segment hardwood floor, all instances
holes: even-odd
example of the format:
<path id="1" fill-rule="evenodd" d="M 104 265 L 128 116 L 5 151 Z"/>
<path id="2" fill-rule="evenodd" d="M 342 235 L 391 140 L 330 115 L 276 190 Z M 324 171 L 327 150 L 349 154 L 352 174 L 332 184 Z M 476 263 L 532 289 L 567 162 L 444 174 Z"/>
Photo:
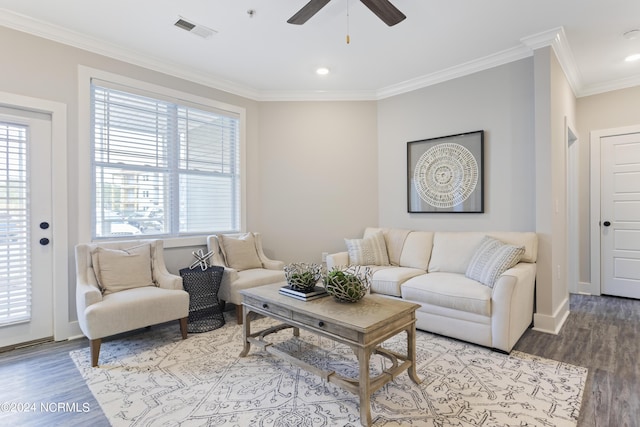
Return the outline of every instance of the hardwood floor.
<path id="1" fill-rule="evenodd" d="M 572 294 L 570 302 L 570 315 L 558 336 L 528 330 L 514 348 L 520 351 L 589 368 L 589 372 L 578 423 L 578 427 L 629 427 L 640 426 L 640 323 L 640 301 L 607 296 L 596 297 Z"/>
<path id="2" fill-rule="evenodd" d="M 640 301 L 611 297 L 595 297 L 580 295 L 571 295 L 571 313 L 561 332 L 557 336 L 528 330 L 516 346 L 516 350 L 589 368 L 589 372 L 578 427 L 640 427 L 640 364 L 638 360 L 640 353 Z M 106 426 L 110 425 L 68 354 L 72 350 L 89 346 L 85 339 L 67 342 L 41 344 L 0 354 L 0 425 L 23 426 Z M 26 404 L 30 412 L 7 412 L 5 403 Z M 171 323 L 161 327 L 176 327 Z"/>

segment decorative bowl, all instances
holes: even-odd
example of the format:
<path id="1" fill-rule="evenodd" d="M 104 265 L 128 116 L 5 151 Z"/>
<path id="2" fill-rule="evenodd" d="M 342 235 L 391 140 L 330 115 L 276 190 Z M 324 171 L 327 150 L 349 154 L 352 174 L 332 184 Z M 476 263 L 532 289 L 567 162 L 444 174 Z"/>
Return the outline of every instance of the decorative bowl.
<path id="1" fill-rule="evenodd" d="M 372 273 L 370 267 L 356 266 L 351 266 L 347 267 L 334 267 L 324 278 L 324 285 L 327 292 L 340 302 L 356 302 L 363 298 L 370 289 Z"/>
<path id="2" fill-rule="evenodd" d="M 322 270 L 320 265 L 313 263 L 293 263 L 285 266 L 284 268 L 285 276 L 287 283 L 293 290 L 305 292 L 313 289 L 322 276 Z"/>

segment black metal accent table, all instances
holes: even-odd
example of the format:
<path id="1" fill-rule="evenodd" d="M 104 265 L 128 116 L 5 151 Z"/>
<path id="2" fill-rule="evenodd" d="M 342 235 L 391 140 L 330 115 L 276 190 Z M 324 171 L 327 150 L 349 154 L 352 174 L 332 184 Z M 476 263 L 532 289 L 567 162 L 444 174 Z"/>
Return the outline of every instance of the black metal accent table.
<path id="1" fill-rule="evenodd" d="M 183 279 L 183 289 L 188 292 L 190 297 L 188 323 L 188 333 L 198 333 L 213 330 L 222 327 L 225 323 L 223 313 L 217 296 L 221 282 L 224 268 L 219 266 L 212 266 L 203 271 L 201 268 L 189 269 L 191 268 L 184 268 L 179 271 L 180 275 Z"/>

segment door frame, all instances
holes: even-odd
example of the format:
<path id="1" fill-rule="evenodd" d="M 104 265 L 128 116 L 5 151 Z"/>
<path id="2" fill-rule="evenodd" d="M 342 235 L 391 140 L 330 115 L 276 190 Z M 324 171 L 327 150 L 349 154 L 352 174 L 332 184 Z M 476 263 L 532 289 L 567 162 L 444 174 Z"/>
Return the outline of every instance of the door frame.
<path id="1" fill-rule="evenodd" d="M 567 243 L 567 273 L 568 289 L 570 293 L 577 293 L 581 292 L 579 278 L 579 226 L 578 222 L 579 202 L 579 197 L 578 193 L 579 189 L 578 167 L 580 139 L 573 125 L 569 123 L 568 117 L 565 117 L 565 126 L 566 172 L 567 176 L 566 183 L 566 189 L 567 201 L 566 205 Z"/>
<path id="2" fill-rule="evenodd" d="M 636 133 L 640 133 L 640 125 L 624 127 L 599 130 L 590 132 L 590 223 L 591 277 L 590 293 L 593 295 L 601 295 L 601 287 L 602 283 L 601 270 L 601 229 L 600 225 L 601 193 L 601 138 Z"/>
<path id="3" fill-rule="evenodd" d="M 20 95 L 0 91 L 0 104 L 7 107 L 40 112 L 51 116 L 51 129 L 52 195 L 52 207 L 51 228 L 53 264 L 52 274 L 53 310 L 53 326 L 54 340 L 58 341 L 68 339 L 70 335 L 69 294 L 68 205 L 67 174 L 67 105 L 63 103 Z"/>

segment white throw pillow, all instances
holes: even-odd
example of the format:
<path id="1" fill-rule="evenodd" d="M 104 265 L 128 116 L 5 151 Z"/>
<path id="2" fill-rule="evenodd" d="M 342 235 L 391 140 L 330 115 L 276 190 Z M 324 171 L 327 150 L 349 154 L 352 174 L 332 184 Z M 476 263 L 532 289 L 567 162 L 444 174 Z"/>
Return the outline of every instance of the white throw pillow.
<path id="1" fill-rule="evenodd" d="M 144 244 L 134 247 L 120 250 L 98 247 L 92 251 L 92 262 L 98 283 L 104 295 L 138 287 L 155 286 L 152 275 L 151 254 L 151 244 Z"/>
<path id="2" fill-rule="evenodd" d="M 517 264 L 524 254 L 525 248 L 521 246 L 515 246 L 506 244 L 489 236 L 485 236 L 476 250 L 469 264 L 466 272 L 466 276 L 490 287 L 492 287 L 499 276 L 507 270 Z"/>
<path id="3" fill-rule="evenodd" d="M 345 239 L 345 241 L 349 255 L 349 261 L 351 265 L 377 265 L 384 266 L 389 265 L 389 259 L 384 236 L 382 231 L 378 231 L 362 239 Z"/>
<path id="4" fill-rule="evenodd" d="M 224 235 L 218 236 L 226 263 L 228 267 L 235 269 L 239 271 L 263 267 L 262 263 L 258 255 L 255 244 L 255 236 L 251 233 L 247 233 L 241 236 L 235 237 Z"/>

